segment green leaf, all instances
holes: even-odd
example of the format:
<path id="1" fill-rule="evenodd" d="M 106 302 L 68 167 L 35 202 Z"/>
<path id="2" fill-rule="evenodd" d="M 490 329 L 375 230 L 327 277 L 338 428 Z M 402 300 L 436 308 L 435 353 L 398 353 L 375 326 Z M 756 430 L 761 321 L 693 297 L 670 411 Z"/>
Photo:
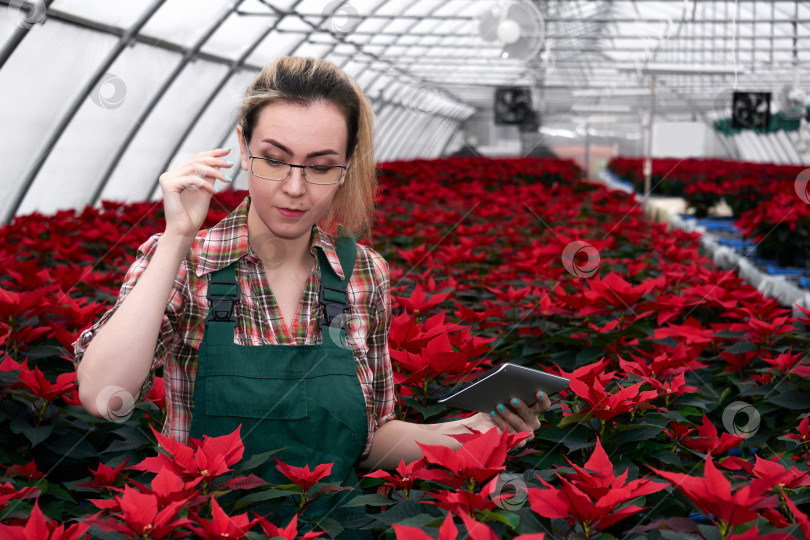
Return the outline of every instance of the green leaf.
<path id="1" fill-rule="evenodd" d="M 653 427 L 641 427 L 638 429 L 627 430 L 620 433 L 611 439 L 612 444 L 623 444 L 631 442 L 635 442 L 644 441 L 656 438 L 658 434 L 662 432 L 664 428 L 657 426 Z"/>
<path id="2" fill-rule="evenodd" d="M 377 494 L 366 494 L 355 497 L 341 507 L 354 507 L 370 505 L 371 506 L 393 505 L 395 501 L 393 501 L 387 497 Z"/>
<path id="3" fill-rule="evenodd" d="M 776 396 L 768 398 L 767 401 L 773 404 L 792 410 L 800 410 L 804 411 L 810 409 L 810 393 L 801 391 L 795 388 L 794 388 L 781 393 Z"/>
<path id="4" fill-rule="evenodd" d="M 486 510 L 481 510 L 480 513 L 483 517 L 483 521 L 496 521 L 501 523 L 512 529 L 516 529 L 519 523 L 519 516 L 513 512 L 494 511 Z"/>
<path id="5" fill-rule="evenodd" d="M 252 493 L 240 498 L 234 505 L 234 509 L 237 510 L 255 502 L 267 501 L 287 497 L 297 497 L 296 493 L 290 490 L 289 490 L 271 488 L 266 490 L 255 493 Z"/>
<path id="6" fill-rule="evenodd" d="M 26 419 L 18 417 L 11 421 L 10 426 L 11 431 L 16 434 L 23 434 L 31 443 L 32 448 L 47 439 L 53 431 L 53 425 L 49 424 L 43 425 L 36 427 L 30 425 Z"/>
<path id="7" fill-rule="evenodd" d="M 581 350 L 576 356 L 576 361 L 578 365 L 585 365 L 593 363 L 603 356 L 604 356 L 605 352 L 603 348 L 594 346 L 590 346 Z"/>
<path id="8" fill-rule="evenodd" d="M 404 520 L 415 517 L 420 515 L 424 515 L 426 510 L 425 505 L 410 500 L 406 500 L 396 504 L 394 507 L 380 514 L 372 516 L 378 521 L 387 526 L 391 526 L 395 523 L 400 523 Z M 436 518 L 434 516 L 431 521 Z M 430 524 L 430 521 L 425 522 Z"/>
<path id="9" fill-rule="evenodd" d="M 254 455 L 240 464 L 238 468 L 235 468 L 234 474 L 237 475 L 260 466 L 267 462 L 272 455 L 286 448 L 280 448 L 278 449 L 272 450 Z"/>

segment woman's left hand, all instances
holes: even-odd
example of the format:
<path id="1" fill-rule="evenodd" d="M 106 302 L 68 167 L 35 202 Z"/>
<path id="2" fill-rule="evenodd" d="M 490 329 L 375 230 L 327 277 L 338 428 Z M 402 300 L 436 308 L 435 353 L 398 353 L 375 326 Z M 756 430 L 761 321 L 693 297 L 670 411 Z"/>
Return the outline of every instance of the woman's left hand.
<path id="1" fill-rule="evenodd" d="M 526 443 L 534 438 L 533 434 L 540 426 L 538 415 L 549 408 L 551 403 L 549 397 L 540 391 L 536 394 L 537 402 L 530 407 L 520 399 L 512 397 L 508 402 L 499 404 L 492 413 L 478 413 L 472 417 L 469 426 L 480 431 L 485 431 L 496 425 L 501 432 L 508 424 L 509 432 L 516 432 L 529 431 L 532 435 L 517 445 L 522 448 Z"/>

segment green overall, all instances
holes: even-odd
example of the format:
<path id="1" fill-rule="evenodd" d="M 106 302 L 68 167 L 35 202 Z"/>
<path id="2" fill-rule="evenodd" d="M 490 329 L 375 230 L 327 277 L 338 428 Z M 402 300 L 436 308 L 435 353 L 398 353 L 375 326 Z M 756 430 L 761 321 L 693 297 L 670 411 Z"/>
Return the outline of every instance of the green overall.
<path id="1" fill-rule="evenodd" d="M 231 433 L 241 424 L 241 435 L 245 446 L 244 459 L 269 450 L 287 448 L 273 455 L 283 462 L 300 467 L 308 464 L 311 470 L 321 463 L 334 463 L 331 474 L 323 482 L 339 482 L 347 486 L 358 486 L 353 466 L 365 447 L 368 431 L 366 404 L 357 373 L 353 351 L 345 343 L 345 328 L 331 321 L 348 307 L 347 285 L 354 268 L 356 249 L 353 237 L 339 237 L 336 248 L 345 279 L 341 280 L 331 267 L 323 251 L 317 247 L 321 278 L 319 300 L 324 307 L 324 317 L 319 322 L 323 344 L 242 346 L 234 343 L 236 319 L 233 308 L 241 296 L 233 264 L 212 274 L 208 292 L 210 310 L 201 344 L 194 388 L 194 402 L 190 437 L 201 438 L 203 434 L 213 437 Z M 272 459 L 253 472 L 272 484 L 291 484 L 276 468 L 276 462 Z M 337 517 L 334 511 L 315 502 L 305 515 L 329 513 L 329 517 Z M 277 525 L 285 526 L 292 514 L 276 513 Z M 344 492 L 340 504 L 359 493 Z"/>

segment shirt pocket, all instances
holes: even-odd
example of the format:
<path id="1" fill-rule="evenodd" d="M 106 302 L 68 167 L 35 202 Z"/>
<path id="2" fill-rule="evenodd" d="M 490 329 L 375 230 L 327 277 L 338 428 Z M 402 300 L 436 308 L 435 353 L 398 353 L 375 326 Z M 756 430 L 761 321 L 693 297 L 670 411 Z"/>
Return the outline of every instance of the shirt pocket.
<path id="1" fill-rule="evenodd" d="M 213 416 L 224 416 L 250 418 L 266 420 L 292 420 L 304 418 L 308 415 L 306 380 L 293 376 L 278 376 L 266 375 L 260 376 L 255 373 L 247 373 L 238 366 L 223 365 L 209 371 L 206 389 L 207 413 Z"/>

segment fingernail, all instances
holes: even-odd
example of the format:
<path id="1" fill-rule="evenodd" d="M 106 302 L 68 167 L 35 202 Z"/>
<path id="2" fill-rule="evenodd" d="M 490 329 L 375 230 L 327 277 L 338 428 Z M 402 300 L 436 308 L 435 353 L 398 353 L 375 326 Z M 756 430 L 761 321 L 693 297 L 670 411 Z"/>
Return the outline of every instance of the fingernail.
<path id="1" fill-rule="evenodd" d="M 503 404 L 499 404 L 498 406 L 498 410 L 503 411 L 505 410 L 505 408 Z"/>
<path id="2" fill-rule="evenodd" d="M 215 186 L 215 190 L 217 193 L 221 192 L 221 188 L 219 186 Z"/>
<path id="3" fill-rule="evenodd" d="M 497 413 L 494 411 L 492 411 L 491 414 L 492 417 L 497 417 Z"/>
<path id="4" fill-rule="evenodd" d="M 227 163 L 232 166 L 233 164 L 233 162 L 229 160 L 226 160 L 226 164 Z"/>
<path id="5" fill-rule="evenodd" d="M 232 178 L 230 176 L 226 175 L 225 174 L 225 178 L 226 178 L 228 182 L 232 182 Z"/>
<path id="6" fill-rule="evenodd" d="M 517 398 L 513 398 L 512 402 L 514 406 L 519 404 L 519 400 Z"/>
<path id="7" fill-rule="evenodd" d="M 226 147 L 226 148 L 223 149 L 229 151 L 232 149 L 230 147 Z"/>
<path id="8" fill-rule="evenodd" d="M 541 400 L 544 396 L 545 395 L 543 391 L 540 391 L 539 394 L 539 398 L 541 398 Z"/>

